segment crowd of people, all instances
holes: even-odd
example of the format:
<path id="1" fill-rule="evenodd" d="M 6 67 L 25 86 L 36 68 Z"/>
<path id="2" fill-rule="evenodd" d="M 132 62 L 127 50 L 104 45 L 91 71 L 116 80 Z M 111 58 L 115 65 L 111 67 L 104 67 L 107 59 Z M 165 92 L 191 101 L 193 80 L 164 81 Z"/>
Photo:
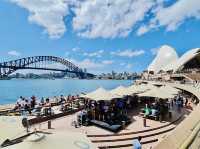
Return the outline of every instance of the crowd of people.
<path id="1" fill-rule="evenodd" d="M 106 122 L 110 124 L 117 123 L 118 121 L 122 121 L 122 119 L 126 120 L 127 118 L 127 112 L 129 108 L 134 107 L 135 104 L 136 106 L 136 100 L 133 99 L 135 98 L 130 97 L 126 97 L 122 99 L 114 99 L 110 101 L 97 101 L 93 100 L 85 99 L 84 108 L 84 115 L 86 115 L 88 119 L 93 120 L 97 120 Z M 83 114 L 82 112 L 81 115 Z"/>
<path id="2" fill-rule="evenodd" d="M 34 96 L 33 96 L 29 98 L 31 99 L 20 96 L 16 103 L 14 109 L 12 110 L 17 111 L 26 111 L 30 113 L 30 114 L 38 110 L 43 108 L 45 111 L 45 113 L 51 113 L 51 107 L 54 106 L 59 106 L 59 104 L 61 108 L 59 109 L 62 111 L 64 107 L 64 104 L 73 101 L 79 97 L 77 94 L 77 96 L 73 96 L 69 95 L 66 97 L 62 96 L 64 95 L 59 96 L 60 97 L 55 96 L 51 99 L 49 98 L 45 98 L 43 97 L 40 99 Z"/>
<path id="3" fill-rule="evenodd" d="M 161 100 L 155 100 L 154 102 L 150 102 L 146 104 L 145 103 L 145 108 L 142 108 L 140 114 L 145 117 L 148 118 L 155 118 L 157 121 L 158 119 L 162 120 L 164 119 L 167 114 L 170 118 L 172 115 L 171 111 L 175 110 L 180 113 L 181 112 L 183 107 L 184 107 L 188 109 L 193 110 L 192 106 L 191 104 L 196 102 L 197 101 L 195 97 L 191 97 L 187 95 L 182 93 L 182 94 L 180 93 L 172 99 L 168 99 L 164 100 L 160 99 Z"/>
<path id="4" fill-rule="evenodd" d="M 141 109 L 143 114 L 147 117 L 151 116 L 157 119 L 164 119 L 167 114 L 172 115 L 171 112 L 170 114 L 171 109 L 177 109 L 177 111 L 181 112 L 182 107 L 190 107 L 191 111 L 192 110 L 191 105 L 189 98 L 183 94 L 179 94 L 172 99 L 167 100 L 161 100 L 163 99 L 157 100 L 149 98 L 148 99 L 139 97 L 137 96 L 128 96 L 121 99 L 114 99 L 110 101 L 98 101 L 86 99 L 84 104 L 85 106 L 85 110 L 81 115 L 84 113 L 84 115 L 86 115 L 88 119 L 93 120 L 97 120 L 106 122 L 110 124 L 116 123 L 119 120 L 123 117 L 127 117 L 129 109 L 133 109 L 139 107 L 137 106 L 141 106 L 145 107 Z"/>

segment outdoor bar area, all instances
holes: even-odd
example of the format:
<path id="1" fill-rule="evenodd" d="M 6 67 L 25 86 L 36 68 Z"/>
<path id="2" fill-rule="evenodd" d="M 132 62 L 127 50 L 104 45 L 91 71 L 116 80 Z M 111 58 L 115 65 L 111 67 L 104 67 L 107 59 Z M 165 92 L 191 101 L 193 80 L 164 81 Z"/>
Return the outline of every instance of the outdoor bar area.
<path id="1" fill-rule="evenodd" d="M 83 125 L 86 126 L 94 125 L 101 128 L 108 130 L 112 132 L 117 132 L 126 128 L 127 124 L 134 123 L 132 112 L 137 111 L 137 115 L 140 115 L 144 120 L 144 128 L 146 119 L 150 119 L 158 121 L 158 120 L 162 121 L 166 119 L 170 119 L 172 116 L 171 108 L 177 103 L 179 107 L 183 106 L 183 101 L 179 94 L 180 90 L 167 85 L 151 84 L 143 82 L 141 83 L 132 85 L 128 87 L 120 86 L 112 90 L 107 90 L 103 88 L 99 88 L 94 91 L 80 96 L 81 99 L 82 97 L 85 101 L 84 105 L 85 105 L 84 109 L 78 113 L 77 118 L 77 126 Z"/>
<path id="2" fill-rule="evenodd" d="M 128 116 L 126 109 L 125 101 L 126 99 L 122 96 L 118 94 L 114 94 L 102 88 L 100 88 L 95 91 L 85 95 L 80 96 L 84 98 L 85 98 L 85 107 L 81 114 L 83 116 L 79 117 L 83 120 L 81 120 L 82 123 L 87 125 L 92 124 L 96 125 L 111 131 L 116 132 L 123 128 L 132 121 L 131 120 Z"/>

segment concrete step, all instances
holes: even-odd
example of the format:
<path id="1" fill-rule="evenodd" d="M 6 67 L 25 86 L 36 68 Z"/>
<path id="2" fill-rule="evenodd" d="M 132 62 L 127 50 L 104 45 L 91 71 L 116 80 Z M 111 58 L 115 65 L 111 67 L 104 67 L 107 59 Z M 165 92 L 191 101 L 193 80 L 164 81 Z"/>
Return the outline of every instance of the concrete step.
<path id="1" fill-rule="evenodd" d="M 171 125 L 160 129 L 152 130 L 154 131 L 143 132 L 135 134 L 125 135 L 114 136 L 102 137 L 93 137 L 89 138 L 95 143 L 96 141 L 96 143 L 103 142 L 114 142 L 112 141 L 116 142 L 118 139 L 119 141 L 122 140 L 136 138 L 139 136 L 147 136 L 161 133 L 172 129 L 176 127 L 175 126 L 174 124 Z"/>
<path id="2" fill-rule="evenodd" d="M 100 140 L 99 139 L 91 138 L 92 142 L 96 144 L 97 146 L 101 148 L 105 147 L 114 148 L 120 147 L 121 148 L 129 148 L 127 147 L 131 146 L 133 139 L 139 138 L 137 137 L 139 136 L 138 134 L 136 135 L 132 135 L 118 136 L 113 138 L 113 137 L 109 139 L 105 138 Z M 151 146 L 151 144 L 155 144 L 154 145 L 161 139 L 168 135 L 175 127 L 171 125 L 168 127 L 157 130 L 149 132 L 141 133 L 140 136 L 142 137 L 141 143 L 142 142 L 148 142 L 144 144 L 144 146 Z M 158 141 L 154 141 L 157 140 L 158 138 Z M 154 140 L 153 142 L 150 141 Z M 150 142 L 148 143 L 149 140 Z"/>

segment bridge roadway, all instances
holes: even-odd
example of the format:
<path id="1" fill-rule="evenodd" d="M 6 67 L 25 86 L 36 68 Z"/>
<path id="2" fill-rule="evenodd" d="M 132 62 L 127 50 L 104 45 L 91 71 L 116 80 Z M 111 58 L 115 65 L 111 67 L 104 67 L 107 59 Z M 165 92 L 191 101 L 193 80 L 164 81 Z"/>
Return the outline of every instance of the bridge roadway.
<path id="1" fill-rule="evenodd" d="M 69 61 L 65 59 L 59 57 L 51 56 L 34 56 L 32 57 L 28 57 L 19 59 L 6 62 L 4 62 L 0 63 L 0 78 L 6 77 L 12 73 L 18 70 L 23 69 L 29 69 L 44 70 L 57 71 L 73 73 L 82 78 L 84 78 L 91 77 L 89 78 L 96 76 L 90 73 L 84 72 L 83 73 L 83 69 L 80 68 L 75 65 Z M 32 64 L 39 64 L 39 65 L 43 62 L 50 62 L 59 63 L 65 66 L 66 68 L 67 69 L 52 68 L 48 68 L 44 66 L 45 67 L 40 67 L 36 65 L 35 67 L 29 66 Z"/>
<path id="2" fill-rule="evenodd" d="M 72 71 L 65 69 L 64 71 L 64 69 L 50 68 L 39 68 L 26 66 L 26 67 L 12 66 L 1 66 L 0 64 L 0 67 L 5 68 L 18 69 L 16 70 L 23 69 L 29 69 L 42 70 L 57 71 L 62 72 L 77 73 L 76 71 Z M 84 74 L 93 76 L 93 74 L 83 72 L 79 72 L 80 74 Z"/>

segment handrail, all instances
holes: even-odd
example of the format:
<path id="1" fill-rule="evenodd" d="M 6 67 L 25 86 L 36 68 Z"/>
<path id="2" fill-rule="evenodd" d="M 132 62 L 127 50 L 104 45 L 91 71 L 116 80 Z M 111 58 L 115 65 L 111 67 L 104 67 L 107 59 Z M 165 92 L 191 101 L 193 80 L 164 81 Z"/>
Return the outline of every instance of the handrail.
<path id="1" fill-rule="evenodd" d="M 179 149 L 184 149 L 189 148 L 189 147 L 192 143 L 200 130 L 200 123 L 199 121 L 194 129 L 193 129 L 191 134 L 190 135 L 184 142 L 180 147 Z"/>

